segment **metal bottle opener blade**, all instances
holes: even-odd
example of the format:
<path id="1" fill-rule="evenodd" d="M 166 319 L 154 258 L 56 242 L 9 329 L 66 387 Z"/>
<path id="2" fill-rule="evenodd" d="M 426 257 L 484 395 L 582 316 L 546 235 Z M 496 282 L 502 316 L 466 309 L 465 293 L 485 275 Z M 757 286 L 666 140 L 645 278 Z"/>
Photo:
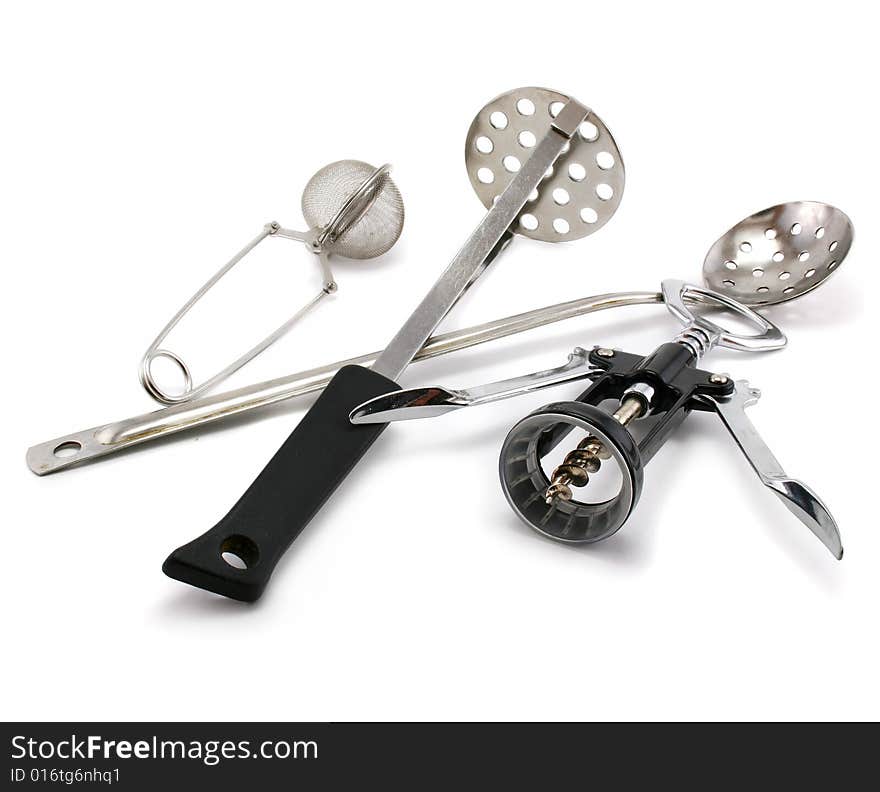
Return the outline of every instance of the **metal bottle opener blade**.
<path id="1" fill-rule="evenodd" d="M 839 531 L 835 521 L 822 501 L 809 487 L 799 480 L 790 478 L 760 436 L 745 412 L 745 408 L 755 404 L 760 397 L 760 390 L 750 387 L 747 380 L 737 380 L 734 391 L 727 397 L 699 396 L 700 400 L 713 407 L 764 485 L 776 494 L 793 514 L 810 529 L 838 560 L 842 558 L 843 548 Z"/>

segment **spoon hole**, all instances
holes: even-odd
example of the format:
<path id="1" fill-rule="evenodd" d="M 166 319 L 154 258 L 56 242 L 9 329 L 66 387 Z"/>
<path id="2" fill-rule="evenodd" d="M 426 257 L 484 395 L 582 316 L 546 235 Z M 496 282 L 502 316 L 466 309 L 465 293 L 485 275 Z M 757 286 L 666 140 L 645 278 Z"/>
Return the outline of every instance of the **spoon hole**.
<path id="1" fill-rule="evenodd" d="M 476 139 L 475 144 L 477 151 L 483 154 L 490 154 L 494 149 L 494 145 L 491 139 L 486 136 L 481 136 Z"/>
<path id="2" fill-rule="evenodd" d="M 529 213 L 527 213 L 520 216 L 520 225 L 527 230 L 534 231 L 538 228 L 539 223 L 536 217 Z"/>

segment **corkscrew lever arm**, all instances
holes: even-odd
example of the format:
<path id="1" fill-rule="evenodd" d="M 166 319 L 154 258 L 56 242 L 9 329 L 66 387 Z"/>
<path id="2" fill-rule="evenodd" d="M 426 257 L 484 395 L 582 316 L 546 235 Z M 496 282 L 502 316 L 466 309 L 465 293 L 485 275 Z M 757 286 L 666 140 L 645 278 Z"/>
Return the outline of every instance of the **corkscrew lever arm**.
<path id="1" fill-rule="evenodd" d="M 716 411 L 764 485 L 773 491 L 793 514 L 811 530 L 838 560 L 842 558 L 843 550 L 840 534 L 836 522 L 818 496 L 806 485 L 798 480 L 788 477 L 745 413 L 745 408 L 756 403 L 760 396 L 760 390 L 750 387 L 746 380 L 737 380 L 735 390 L 728 396 L 702 395 L 695 397 Z"/>
<path id="2" fill-rule="evenodd" d="M 361 404 L 350 413 L 349 420 L 354 424 L 384 423 L 433 417 L 466 407 L 472 407 L 520 395 L 567 382 L 598 376 L 601 372 L 590 363 L 587 351 L 577 346 L 562 366 L 517 377 L 465 389 L 451 389 L 440 386 L 423 387 L 394 391 L 371 399 Z"/>

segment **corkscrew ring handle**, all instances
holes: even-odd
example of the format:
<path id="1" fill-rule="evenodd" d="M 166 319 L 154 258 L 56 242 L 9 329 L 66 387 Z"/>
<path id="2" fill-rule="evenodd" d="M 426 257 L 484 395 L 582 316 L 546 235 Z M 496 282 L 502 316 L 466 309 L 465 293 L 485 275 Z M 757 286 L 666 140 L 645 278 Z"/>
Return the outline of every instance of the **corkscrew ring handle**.
<path id="1" fill-rule="evenodd" d="M 664 302 L 669 311 L 687 327 L 684 333 L 695 331 L 705 339 L 705 349 L 700 351 L 700 356 L 714 346 L 750 352 L 770 351 L 782 348 L 788 343 L 785 335 L 776 325 L 749 307 L 721 293 L 675 279 L 667 279 L 662 282 L 662 293 Z M 703 305 L 727 310 L 743 318 L 757 329 L 756 334 L 742 334 L 724 328 L 703 316 L 696 314 L 693 309 L 693 305 Z"/>

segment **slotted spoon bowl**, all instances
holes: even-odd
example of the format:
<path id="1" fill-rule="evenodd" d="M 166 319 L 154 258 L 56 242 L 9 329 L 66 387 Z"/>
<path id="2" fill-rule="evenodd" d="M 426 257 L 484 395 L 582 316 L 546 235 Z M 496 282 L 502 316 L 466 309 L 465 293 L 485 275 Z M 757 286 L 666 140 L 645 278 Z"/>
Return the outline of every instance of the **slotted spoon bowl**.
<path id="1" fill-rule="evenodd" d="M 852 223 L 847 215 L 835 207 L 821 202 L 799 201 L 779 204 L 756 213 L 742 220 L 720 237 L 708 251 L 703 264 L 703 277 L 709 287 L 744 304 L 754 306 L 778 304 L 801 296 L 814 289 L 836 271 L 851 247 L 854 232 Z"/>

